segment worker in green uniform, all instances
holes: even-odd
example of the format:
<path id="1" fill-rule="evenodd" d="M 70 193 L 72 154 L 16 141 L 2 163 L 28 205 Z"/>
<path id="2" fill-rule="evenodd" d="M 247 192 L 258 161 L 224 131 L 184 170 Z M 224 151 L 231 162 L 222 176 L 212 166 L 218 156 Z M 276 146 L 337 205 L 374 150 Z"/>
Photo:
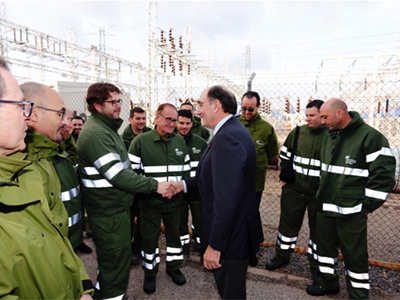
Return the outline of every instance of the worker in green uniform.
<path id="1" fill-rule="evenodd" d="M 45 195 L 54 219 L 54 223 L 65 236 L 68 237 L 68 214 L 64 206 L 60 196 L 61 192 L 61 184 L 59 178 L 50 158 L 59 152 L 59 144 L 62 140 L 62 136 L 58 129 L 66 124 L 64 102 L 60 94 L 56 91 L 45 85 L 33 82 L 27 82 L 20 86 L 25 98 L 35 104 L 33 110 L 31 118 L 27 120 L 28 130 L 25 140 L 26 146 L 25 151 L 28 155 L 27 159 L 31 161 L 39 170 L 45 183 L 44 187 L 45 191 Z"/>
<path id="2" fill-rule="evenodd" d="M 63 139 L 60 143 L 60 151 L 54 156 L 50 157 L 61 183 L 61 198 L 68 214 L 69 230 L 68 236 L 75 251 L 79 250 L 85 253 L 89 254 L 93 251 L 83 240 L 83 209 L 82 196 L 80 190 L 79 178 L 77 172 L 78 167 L 77 162 L 77 153 L 75 141 L 70 133 L 73 126 L 71 121 L 72 117 L 70 110 L 66 107 L 66 124 L 59 129 L 60 132 Z"/>
<path id="3" fill-rule="evenodd" d="M 338 293 L 340 288 L 339 283 L 339 277 L 336 269 L 338 252 L 340 247 L 345 265 L 346 281 L 350 299 L 368 299 L 370 287 L 368 269 L 367 226 L 368 215 L 381 206 L 387 198 L 395 183 L 394 178 L 396 162 L 387 140 L 383 134 L 365 123 L 357 112 L 347 110 L 347 106 L 341 99 L 333 98 L 322 105 L 320 110 L 323 124 L 329 129 L 329 133 L 325 135 L 321 152 L 321 180 L 317 196 L 317 237 L 316 248 L 321 276 L 320 282 L 315 282 L 307 287 L 307 293 L 314 296 Z"/>
<path id="4" fill-rule="evenodd" d="M 299 134 L 297 140 L 297 148 L 296 153 L 293 153 L 296 129 L 294 129 L 290 132 L 283 145 L 280 154 L 282 171 L 290 162 L 291 155 L 294 155 L 294 167 L 295 181 L 290 183 L 282 182 L 281 209 L 277 241 L 275 247 L 275 257 L 266 263 L 266 268 L 270 270 L 276 269 L 289 262 L 291 254 L 295 248 L 299 232 L 302 225 L 306 209 L 308 212 L 308 222 L 310 233 L 308 252 L 308 258 L 314 281 L 318 281 L 318 263 L 316 254 L 314 253 L 316 245 L 316 193 L 319 187 L 320 165 L 320 153 L 324 137 L 327 131 L 326 127 L 321 125 L 321 118 L 319 110 L 324 101 L 321 100 L 314 100 L 306 105 L 306 119 L 307 125 L 303 125 L 299 127 Z"/>
<path id="5" fill-rule="evenodd" d="M 192 112 L 193 116 L 193 125 L 191 131 L 191 133 L 197 135 L 201 137 L 205 140 L 208 141 L 208 140 L 210 136 L 210 131 L 202 125 L 201 118 L 197 117 L 195 114 L 195 109 L 193 105 L 193 104 L 188 101 L 185 102 L 180 105 L 180 110 L 189 110 Z"/>
<path id="6" fill-rule="evenodd" d="M 142 240 L 142 258 L 145 275 L 143 288 L 146 293 L 154 293 L 156 288 L 156 277 L 160 261 L 158 243 L 158 239 L 162 220 L 165 227 L 165 233 L 167 241 L 167 253 L 166 257 L 167 273 L 177 285 L 185 285 L 186 279 L 179 269 L 183 259 L 183 251 L 181 244 L 179 231 L 180 219 L 180 213 L 183 195 L 179 193 L 170 199 L 166 199 L 155 193 L 145 194 L 139 204 L 140 210 L 140 225 Z M 166 103 L 158 106 L 156 118 L 157 124 L 153 130 L 138 136 L 133 140 L 129 150 L 129 154 L 134 170 L 145 178 L 152 177 L 159 181 L 180 181 L 184 178 L 188 178 L 190 171 L 190 160 L 186 144 L 183 138 L 173 132 L 177 122 L 177 110 L 172 104 Z"/>
<path id="7" fill-rule="evenodd" d="M 39 169 L 31 162 L 26 159 L 26 154 L 19 152 L 25 148 L 26 122 L 31 116 L 34 103 L 25 101 L 17 82 L 8 69 L 6 62 L 0 58 L 0 99 L 8 99 L 0 101 L 0 124 L 7 124 L 7 130 L 0 130 L 0 276 L 1 280 L 0 289 L 0 299 L 73 299 L 90 300 L 93 286 L 85 270 L 82 262 L 75 254 L 67 237 L 63 235 L 55 223 L 47 201 L 45 197 L 44 187 L 47 183 L 43 181 Z M 32 192 L 25 189 L 27 186 Z"/>
<path id="8" fill-rule="evenodd" d="M 184 260 L 181 266 L 185 266 L 190 256 L 190 237 L 188 227 L 188 219 L 189 207 L 192 217 L 192 233 L 193 239 L 198 248 L 201 249 L 200 239 L 201 227 L 201 201 L 199 193 L 191 193 L 193 194 L 184 193 L 181 209 L 180 234 L 181 243 L 183 247 Z M 191 130 L 193 126 L 192 112 L 189 110 L 180 110 L 178 113 L 178 122 L 175 131 L 184 138 L 188 149 L 191 163 L 190 177 L 195 177 L 197 166 L 204 150 L 207 146 L 207 142 L 199 136 L 192 134 Z"/>
<path id="9" fill-rule="evenodd" d="M 115 85 L 108 83 L 95 83 L 90 86 L 87 93 L 86 101 L 91 115 L 80 133 L 77 144 L 83 201 L 89 218 L 94 242 L 96 246 L 97 258 L 99 270 L 95 290 L 95 296 L 104 299 L 122 299 L 125 295 L 129 279 L 129 274 L 131 259 L 131 226 L 130 211 L 134 198 L 134 194 L 141 192 L 144 193 L 157 192 L 164 195 L 167 191 L 168 183 L 137 175 L 132 169 L 125 146 L 117 131 L 124 120 L 119 118 L 121 109 L 120 89 Z"/>
<path id="10" fill-rule="evenodd" d="M 152 129 L 146 126 L 146 114 L 144 110 L 140 107 L 136 107 L 130 110 L 129 124 L 125 129 L 121 137 L 123 140 L 127 150 L 128 150 L 133 139 L 138 135 L 151 130 Z M 137 194 L 133 205 L 131 209 L 132 236 L 133 237 L 132 250 L 132 256 L 131 265 L 139 265 L 141 249 L 140 221 L 139 205 L 141 194 Z"/>

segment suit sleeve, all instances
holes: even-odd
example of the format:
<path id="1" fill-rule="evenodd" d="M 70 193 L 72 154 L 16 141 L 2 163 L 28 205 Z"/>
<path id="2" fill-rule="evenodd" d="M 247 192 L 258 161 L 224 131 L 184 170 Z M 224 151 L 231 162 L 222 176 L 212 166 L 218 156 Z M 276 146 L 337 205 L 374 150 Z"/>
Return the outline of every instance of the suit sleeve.
<path id="1" fill-rule="evenodd" d="M 244 172 L 248 156 L 246 150 L 237 139 L 227 134 L 220 134 L 214 141 L 212 145 L 211 168 L 213 179 L 213 191 L 214 197 L 213 218 L 209 240 L 209 245 L 214 249 L 225 253 L 229 241 L 238 218 L 241 206 L 244 187 Z"/>
<path id="2" fill-rule="evenodd" d="M 395 172 L 396 162 L 387 140 L 383 135 L 378 132 L 375 132 L 369 136 L 364 147 L 366 154 L 366 162 L 370 164 L 368 169 L 369 173 L 368 179 L 365 191 L 365 199 L 363 205 L 363 211 L 368 213 L 372 212 L 381 206 L 387 198 L 392 190 L 395 183 Z"/>

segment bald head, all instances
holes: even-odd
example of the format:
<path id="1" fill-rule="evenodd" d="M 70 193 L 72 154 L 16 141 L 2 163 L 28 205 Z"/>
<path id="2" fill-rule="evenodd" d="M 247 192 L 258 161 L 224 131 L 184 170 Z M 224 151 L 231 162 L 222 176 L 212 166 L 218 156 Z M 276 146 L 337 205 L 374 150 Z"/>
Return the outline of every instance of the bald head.
<path id="1" fill-rule="evenodd" d="M 330 130 L 339 130 L 344 128 L 351 120 L 351 116 L 349 115 L 347 106 L 345 102 L 340 99 L 336 98 L 332 98 L 323 104 L 320 109 L 320 113 L 322 118 L 321 123 L 326 125 Z"/>
<path id="2" fill-rule="evenodd" d="M 61 96 L 58 92 L 43 84 L 33 82 L 29 82 L 21 85 L 20 87 L 25 97 L 26 101 L 30 101 L 35 104 L 32 113 L 31 119 L 27 123 L 29 128 L 37 132 L 45 135 L 55 142 L 61 142 L 62 137 L 59 131 L 60 126 L 65 125 L 66 120 L 63 116 L 65 111 L 64 102 Z"/>

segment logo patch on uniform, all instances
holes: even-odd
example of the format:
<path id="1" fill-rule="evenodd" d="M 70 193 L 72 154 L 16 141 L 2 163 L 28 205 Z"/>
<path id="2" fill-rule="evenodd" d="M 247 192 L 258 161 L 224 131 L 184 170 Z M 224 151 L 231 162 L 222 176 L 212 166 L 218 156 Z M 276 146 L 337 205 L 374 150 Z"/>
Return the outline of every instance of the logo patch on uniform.
<path id="1" fill-rule="evenodd" d="M 179 156 L 183 155 L 183 151 L 181 151 L 177 148 L 174 150 L 176 151 L 176 155 Z"/>
<path id="2" fill-rule="evenodd" d="M 356 160 L 352 159 L 351 160 L 349 155 L 347 156 L 345 156 L 345 163 L 348 164 L 352 165 L 356 163 Z"/>
<path id="3" fill-rule="evenodd" d="M 194 146 L 192 149 L 192 152 L 195 154 L 201 153 L 201 150 L 200 149 L 196 149 Z"/>
<path id="4" fill-rule="evenodd" d="M 256 144 L 263 146 L 264 145 L 259 139 L 258 141 L 257 139 Z"/>

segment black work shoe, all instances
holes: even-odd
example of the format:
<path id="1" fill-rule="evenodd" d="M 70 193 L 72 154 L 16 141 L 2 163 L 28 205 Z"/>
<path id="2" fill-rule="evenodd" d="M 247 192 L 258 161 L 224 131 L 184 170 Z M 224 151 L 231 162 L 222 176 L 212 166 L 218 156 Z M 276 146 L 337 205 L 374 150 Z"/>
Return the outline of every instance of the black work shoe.
<path id="1" fill-rule="evenodd" d="M 145 293 L 150 294 L 154 293 L 156 289 L 156 277 L 152 276 L 145 276 L 144 281 L 143 289 Z"/>
<path id="2" fill-rule="evenodd" d="M 266 269 L 270 270 L 274 270 L 284 265 L 288 264 L 288 262 L 284 262 L 280 260 L 275 257 L 273 259 L 269 260 L 266 264 Z"/>
<path id="3" fill-rule="evenodd" d="M 172 271 L 166 270 L 167 275 L 171 276 L 174 283 L 178 285 L 182 285 L 186 283 L 186 279 L 184 275 L 183 275 L 179 269 Z"/>
<path id="4" fill-rule="evenodd" d="M 84 253 L 89 254 L 91 254 L 93 252 L 92 248 L 86 245 L 85 242 L 82 242 L 81 245 L 80 245 L 76 248 Z"/>
<path id="5" fill-rule="evenodd" d="M 340 292 L 340 288 L 334 290 L 330 290 L 323 287 L 320 284 L 314 283 L 312 285 L 308 285 L 306 289 L 306 291 L 309 295 L 316 296 L 321 296 L 329 294 L 336 294 Z"/>
<path id="6" fill-rule="evenodd" d="M 252 254 L 250 257 L 249 264 L 252 267 L 256 267 L 258 264 L 258 259 L 256 254 Z"/>

